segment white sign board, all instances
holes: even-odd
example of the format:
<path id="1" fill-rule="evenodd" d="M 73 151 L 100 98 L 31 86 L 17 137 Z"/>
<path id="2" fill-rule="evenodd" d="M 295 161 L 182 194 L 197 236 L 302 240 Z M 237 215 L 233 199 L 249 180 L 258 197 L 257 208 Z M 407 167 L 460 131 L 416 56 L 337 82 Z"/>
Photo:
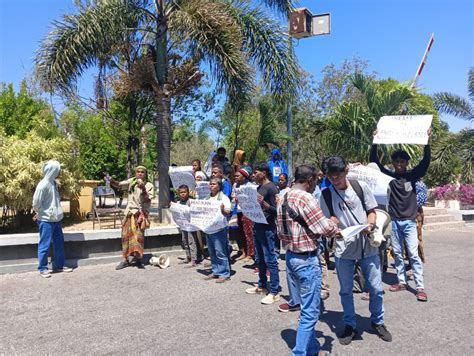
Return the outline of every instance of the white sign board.
<path id="1" fill-rule="evenodd" d="M 197 226 L 201 230 L 206 233 L 214 233 L 227 227 L 228 223 L 226 217 L 222 214 L 221 209 L 222 201 L 214 200 L 190 200 L 190 221 L 192 225 Z"/>
<path id="2" fill-rule="evenodd" d="M 195 188 L 197 196 L 195 197 L 198 199 L 204 199 L 208 196 L 210 195 L 210 187 L 209 182 L 203 181 L 198 181 L 197 183 L 196 181 L 196 186 Z"/>
<path id="3" fill-rule="evenodd" d="M 195 189 L 196 182 L 194 176 L 192 172 L 192 166 L 181 166 L 179 167 L 169 167 L 169 174 L 174 188 L 177 189 L 182 185 L 187 185 L 190 191 Z"/>
<path id="4" fill-rule="evenodd" d="M 347 177 L 349 179 L 361 181 L 365 182 L 369 187 L 373 194 L 376 200 L 379 205 L 387 205 L 388 201 L 387 194 L 388 187 L 390 182 L 393 178 L 389 176 L 384 174 L 377 170 L 363 165 L 349 165 L 349 171 Z"/>
<path id="5" fill-rule="evenodd" d="M 190 223 L 190 206 L 184 205 L 177 203 L 171 202 L 170 210 L 172 214 L 173 219 L 180 229 L 184 231 L 197 231 L 200 229 Z"/>
<path id="6" fill-rule="evenodd" d="M 268 224 L 261 207 L 257 199 L 257 186 L 250 184 L 246 184 L 234 189 L 237 199 L 239 205 L 244 215 L 251 220 L 258 223 Z"/>
<path id="7" fill-rule="evenodd" d="M 406 116 L 383 116 L 379 121 L 377 125 L 377 133 L 374 137 L 373 144 L 415 144 L 426 145 L 428 142 L 428 136 L 427 132 L 431 125 L 432 119 L 432 115 L 410 115 Z"/>

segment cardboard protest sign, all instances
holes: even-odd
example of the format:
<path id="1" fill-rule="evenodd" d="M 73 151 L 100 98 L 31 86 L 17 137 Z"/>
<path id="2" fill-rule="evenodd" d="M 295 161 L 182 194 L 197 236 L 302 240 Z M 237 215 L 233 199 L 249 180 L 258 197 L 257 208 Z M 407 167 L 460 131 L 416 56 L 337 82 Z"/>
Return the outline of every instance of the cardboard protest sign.
<path id="1" fill-rule="evenodd" d="M 209 182 L 201 181 L 200 182 L 196 182 L 196 186 L 195 189 L 197 196 L 196 198 L 199 199 L 204 199 L 208 196 L 210 195 L 210 187 Z"/>
<path id="2" fill-rule="evenodd" d="M 178 189 L 180 185 L 187 185 L 190 190 L 194 190 L 196 184 L 194 176 L 192 172 L 192 166 L 181 166 L 179 167 L 169 167 L 169 173 L 174 189 Z"/>
<path id="3" fill-rule="evenodd" d="M 403 116 L 383 116 L 379 121 L 377 125 L 377 133 L 374 138 L 373 143 L 376 144 L 417 144 L 426 145 L 428 142 L 428 136 L 427 132 L 431 125 L 432 119 L 432 115 L 407 115 Z"/>
<path id="4" fill-rule="evenodd" d="M 190 207 L 186 205 L 181 204 L 172 202 L 170 208 L 172 215 L 173 219 L 180 229 L 184 231 L 197 231 L 200 229 L 190 223 Z"/>
<path id="5" fill-rule="evenodd" d="M 222 214 L 221 210 L 221 206 L 222 202 L 217 200 L 190 200 L 190 221 L 192 225 L 197 226 L 201 230 L 206 233 L 213 233 L 223 229 L 228 225 L 226 217 Z"/>
<path id="6" fill-rule="evenodd" d="M 373 194 L 378 204 L 382 205 L 386 205 L 388 203 L 387 192 L 390 181 L 394 179 L 389 176 L 384 174 L 377 170 L 363 165 L 349 165 L 349 171 L 347 177 L 349 179 L 361 181 L 365 182 L 369 187 Z"/>
<path id="7" fill-rule="evenodd" d="M 261 207 L 257 200 L 257 186 L 250 184 L 246 184 L 238 187 L 234 190 L 237 197 L 238 204 L 241 209 L 243 214 L 251 220 L 258 223 L 268 224 Z"/>

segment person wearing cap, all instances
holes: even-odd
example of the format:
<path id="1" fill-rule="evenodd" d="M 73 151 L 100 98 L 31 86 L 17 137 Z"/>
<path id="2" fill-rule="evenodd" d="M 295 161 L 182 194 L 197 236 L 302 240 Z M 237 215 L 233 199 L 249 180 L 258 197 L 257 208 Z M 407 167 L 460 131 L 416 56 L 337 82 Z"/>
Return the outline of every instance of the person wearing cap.
<path id="1" fill-rule="evenodd" d="M 32 207 L 35 213 L 32 218 L 37 224 L 39 228 L 38 259 L 38 269 L 41 276 L 47 278 L 51 278 L 51 273 L 48 268 L 48 253 L 51 242 L 53 245 L 54 256 L 52 262 L 52 272 L 72 272 L 72 268 L 65 266 L 64 239 L 62 228 L 63 211 L 60 202 L 60 194 L 55 180 L 59 175 L 61 170 L 60 163 L 54 160 L 50 160 L 45 163 L 43 167 L 44 178 L 37 185 L 33 198 Z"/>
<path id="2" fill-rule="evenodd" d="M 135 169 L 135 177 L 120 182 L 111 178 L 110 183 L 112 187 L 124 190 L 128 190 L 128 203 L 124 214 L 125 216 L 122 225 L 122 255 L 123 259 L 116 267 L 117 271 L 134 264 L 139 268 L 144 268 L 142 260 L 144 252 L 144 230 L 148 228 L 150 223 L 148 218 L 153 194 L 153 184 L 148 181 L 148 173 L 146 167 L 138 165 Z"/>
<path id="3" fill-rule="evenodd" d="M 424 289 L 423 272 L 423 266 L 418 251 L 418 240 L 416 222 L 416 217 L 418 209 L 416 194 L 416 182 L 422 178 L 426 174 L 429 167 L 431 154 L 429 142 L 425 145 L 423 158 L 417 166 L 410 170 L 407 169 L 410 158 L 409 154 L 403 150 L 394 151 L 391 155 L 392 164 L 394 168 L 393 171 L 386 168 L 379 162 L 377 151 L 377 144 L 372 145 L 370 156 L 370 161 L 376 163 L 382 173 L 394 178 L 389 184 L 390 189 L 388 199 L 388 212 L 392 221 L 392 232 L 391 236 L 392 248 L 395 258 L 395 266 L 397 273 L 398 283 L 391 286 L 389 290 L 392 292 L 407 291 L 407 283 L 405 266 L 403 258 L 403 247 L 405 242 L 406 244 L 416 286 L 416 297 L 418 301 L 425 302 L 429 299 Z M 432 132 L 431 127 L 427 132 L 429 141 Z"/>

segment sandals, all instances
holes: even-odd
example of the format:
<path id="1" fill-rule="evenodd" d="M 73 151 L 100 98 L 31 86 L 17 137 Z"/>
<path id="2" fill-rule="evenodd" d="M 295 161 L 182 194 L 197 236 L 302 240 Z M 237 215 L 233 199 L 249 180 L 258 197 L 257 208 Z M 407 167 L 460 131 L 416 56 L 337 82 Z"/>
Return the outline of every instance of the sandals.
<path id="1" fill-rule="evenodd" d="M 394 284 L 390 286 L 389 291 L 394 292 L 404 291 L 407 290 L 407 285 L 405 284 Z"/>
<path id="2" fill-rule="evenodd" d="M 206 280 L 210 280 L 219 278 L 220 277 L 213 275 L 215 274 L 210 274 L 206 276 L 202 279 Z"/>
<path id="3" fill-rule="evenodd" d="M 216 283 L 225 283 L 225 282 L 230 280 L 230 278 L 229 278 L 220 277 L 216 279 Z"/>
<path id="4" fill-rule="evenodd" d="M 425 293 L 423 289 L 417 289 L 416 296 L 417 300 L 421 302 L 427 302 L 428 300 L 427 294 Z"/>

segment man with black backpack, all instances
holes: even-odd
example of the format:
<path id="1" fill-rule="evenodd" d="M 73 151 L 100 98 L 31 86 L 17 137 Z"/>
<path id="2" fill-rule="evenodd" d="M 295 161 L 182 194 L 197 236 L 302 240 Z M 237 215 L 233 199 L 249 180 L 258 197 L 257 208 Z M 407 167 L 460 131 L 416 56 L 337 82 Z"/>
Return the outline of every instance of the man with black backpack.
<path id="1" fill-rule="evenodd" d="M 324 190 L 320 202 L 321 208 L 326 216 L 336 221 L 340 230 L 351 226 L 360 225 L 369 225 L 366 229 L 360 233 L 353 236 L 336 239 L 336 247 L 335 258 L 337 275 L 340 285 L 340 296 L 343 309 L 343 320 L 346 328 L 338 337 L 341 345 L 349 345 L 356 334 L 356 320 L 353 296 L 353 284 L 354 272 L 356 261 L 360 265 L 370 294 L 369 307 L 371 314 L 371 324 L 377 335 L 384 341 L 391 341 L 392 337 L 384 324 L 384 314 L 382 276 L 378 248 L 371 245 L 367 236 L 375 230 L 376 215 L 375 210 L 377 203 L 371 191 L 366 183 L 347 179 L 348 167 L 344 159 L 339 156 L 331 156 L 323 161 L 323 170 L 333 185 Z"/>
<path id="2" fill-rule="evenodd" d="M 314 167 L 303 165 L 296 168 L 295 175 L 295 182 L 291 189 L 277 203 L 277 232 L 286 250 L 286 269 L 289 282 L 294 284 L 291 297 L 294 304 L 288 307 L 296 309 L 299 303 L 301 310 L 300 319 L 296 336 L 296 344 L 293 350 L 293 354 L 308 355 L 329 354 L 318 350 L 320 347 L 316 337 L 315 326 L 319 318 L 320 312 L 321 269 L 319 255 L 320 236 L 335 236 L 338 232 L 338 228 L 334 222 L 324 217 L 317 200 L 312 194 L 317 183 L 317 173 Z"/>

